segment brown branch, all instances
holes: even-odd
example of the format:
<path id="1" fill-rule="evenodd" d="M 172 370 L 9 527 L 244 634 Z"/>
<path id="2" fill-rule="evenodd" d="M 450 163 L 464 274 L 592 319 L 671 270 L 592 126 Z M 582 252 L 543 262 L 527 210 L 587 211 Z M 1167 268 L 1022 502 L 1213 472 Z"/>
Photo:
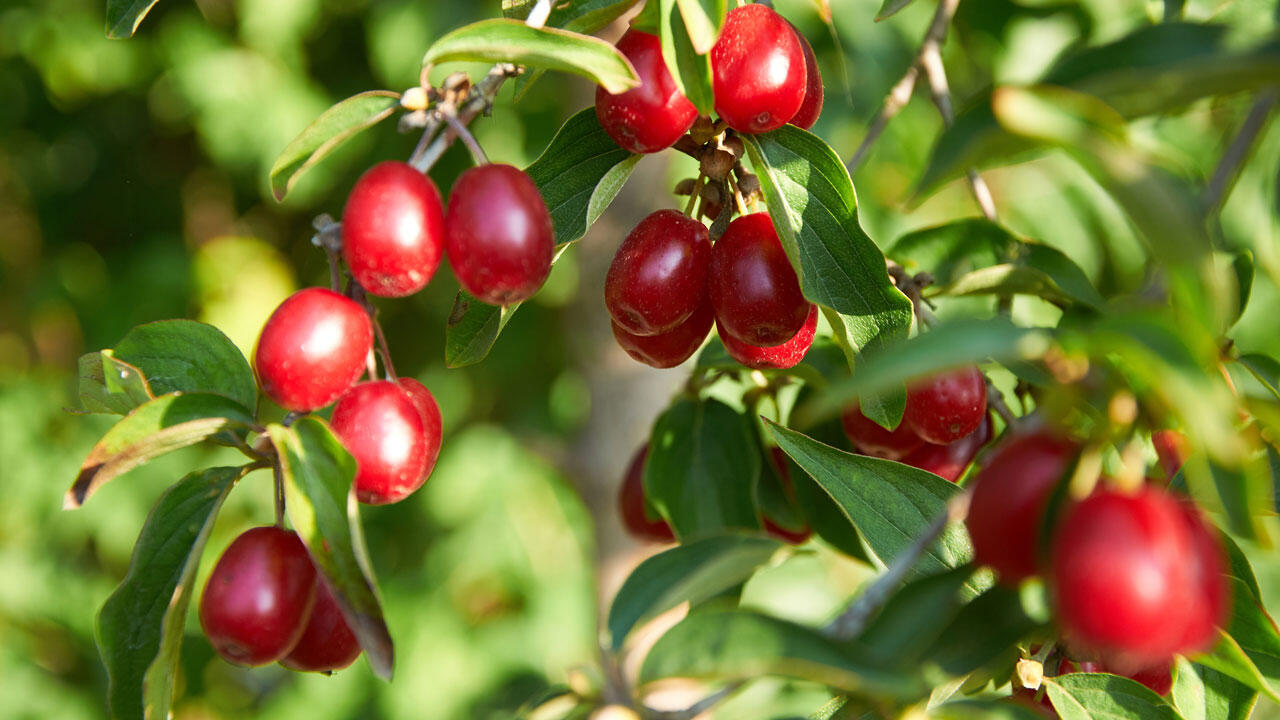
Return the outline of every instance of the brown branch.
<path id="1" fill-rule="evenodd" d="M 954 108 L 944 65 L 941 58 L 940 43 L 926 43 L 922 48 L 921 65 L 929 85 L 931 96 L 947 128 L 954 123 L 955 117 Z M 969 168 L 966 172 L 967 181 L 971 192 L 983 214 L 989 220 L 994 222 L 997 218 L 993 197 L 985 181 L 974 168 Z M 943 0 L 944 5 L 947 1 L 958 5 L 958 0 Z"/>

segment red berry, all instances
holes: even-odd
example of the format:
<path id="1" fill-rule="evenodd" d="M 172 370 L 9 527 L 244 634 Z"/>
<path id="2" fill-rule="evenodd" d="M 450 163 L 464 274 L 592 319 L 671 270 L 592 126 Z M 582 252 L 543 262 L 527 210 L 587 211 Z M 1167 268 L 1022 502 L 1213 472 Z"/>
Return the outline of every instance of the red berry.
<path id="1" fill-rule="evenodd" d="M 636 226 L 619 247 L 610 267 L 605 282 L 605 304 L 615 323 L 632 335 L 649 336 L 667 332 L 686 320 L 705 302 L 707 277 L 711 246 L 706 226 L 674 210 L 662 210 L 649 215 Z"/>
<path id="2" fill-rule="evenodd" d="M 398 384 L 387 381 L 369 381 L 354 386 L 341 397 L 333 411 L 330 423 L 334 433 L 356 460 L 358 467 L 354 481 L 357 497 L 361 502 L 378 505 L 398 502 L 419 488 L 424 483 L 428 451 L 423 418 L 410 393 Z"/>
<path id="3" fill-rule="evenodd" d="M 1171 479 L 1181 468 L 1186 459 L 1188 452 L 1188 441 L 1184 434 L 1176 430 L 1162 429 L 1152 433 L 1152 442 L 1156 452 L 1159 464 L 1164 471 L 1167 479 Z"/>
<path id="4" fill-rule="evenodd" d="M 803 296 L 797 276 L 780 242 L 767 213 L 756 213 L 734 219 L 712 249 L 708 280 L 709 295 L 721 330 L 741 342 L 758 347 L 779 346 L 792 338 L 804 326 L 812 306 Z"/>
<path id="5" fill-rule="evenodd" d="M 264 325 L 255 350 L 255 367 L 260 386 L 273 401 L 289 411 L 307 412 L 329 405 L 364 373 L 366 359 L 372 347 L 372 327 L 367 313 L 355 301 L 323 288 L 307 288 L 295 293 L 278 306 Z"/>
<path id="6" fill-rule="evenodd" d="M 1217 640 L 1216 628 L 1226 624 L 1231 601 L 1230 586 L 1227 581 L 1228 563 L 1218 532 L 1205 518 L 1203 514 L 1188 497 L 1180 497 L 1178 501 L 1191 536 L 1193 547 L 1193 553 L 1188 563 L 1192 578 L 1192 587 L 1201 589 L 1200 604 L 1204 612 L 1194 616 L 1188 625 L 1182 641 L 1183 652 L 1207 649 Z"/>
<path id="7" fill-rule="evenodd" d="M 235 539 L 222 554 L 209 577 L 200 601 L 199 616 L 202 628 L 216 651 L 229 662 L 249 666 L 261 665 L 276 661 L 291 651 L 304 631 L 314 603 L 315 569 L 305 547 L 295 533 L 273 526 L 250 529 Z"/>
<path id="8" fill-rule="evenodd" d="M 1036 573 L 1040 530 L 1047 503 L 1056 485 L 1066 472 L 1076 450 L 1075 443 L 1044 431 L 1011 436 L 996 447 L 974 478 L 972 494 L 966 525 L 974 546 L 975 562 L 995 569 L 1002 583 L 1011 586 Z"/>
<path id="9" fill-rule="evenodd" d="M 1126 676 L 1147 687 L 1158 695 L 1165 696 L 1171 691 L 1173 683 L 1172 668 L 1170 664 L 1163 664 L 1130 673 Z"/>
<path id="10" fill-rule="evenodd" d="M 806 74 L 806 81 L 804 98 L 799 109 L 789 122 L 793 125 L 805 129 L 811 128 L 820 116 L 823 105 L 824 91 L 821 75 L 817 63 L 816 56 L 810 44 L 803 35 L 796 29 L 796 35 L 800 42 L 804 55 Z"/>
<path id="11" fill-rule="evenodd" d="M 420 413 L 423 423 L 426 460 L 423 481 L 429 477 L 437 461 L 442 439 L 442 416 L 433 394 L 420 382 L 411 378 L 399 378 L 399 385 L 408 392 L 413 403 Z"/>
<path id="12" fill-rule="evenodd" d="M 664 519 L 650 515 L 644 493 L 643 478 L 648 449 L 646 444 L 638 449 L 633 456 L 628 467 L 619 492 L 619 509 L 624 528 L 636 538 L 657 542 L 673 542 L 675 538 L 673 531 Z"/>
<path id="13" fill-rule="evenodd" d="M 774 537 L 790 544 L 798 545 L 807 541 L 813 534 L 812 528 L 806 525 L 799 530 L 789 530 L 774 523 L 769 517 L 765 516 L 763 520 L 763 526 L 766 532 Z M 794 498 L 793 485 L 787 463 L 787 456 L 781 448 L 775 446 L 770 448 L 770 459 L 774 466 L 782 483 L 784 491 L 789 498 Z"/>
<path id="14" fill-rule="evenodd" d="M 693 355 L 705 340 L 715 319 L 710 304 L 705 302 L 687 320 L 665 333 L 649 336 L 637 336 L 629 333 L 614 322 L 612 328 L 615 340 L 633 359 L 656 368 L 663 369 L 677 366 Z"/>
<path id="15" fill-rule="evenodd" d="M 506 164 L 487 164 L 469 169 L 458 178 L 450 194 L 445 216 L 447 252 L 455 274 L 465 290 L 483 302 L 496 305 L 505 305 L 525 301 L 540 288 L 549 274 L 555 243 L 552 221 L 544 201 L 532 179 L 521 170 Z"/>
<path id="16" fill-rule="evenodd" d="M 386 297 L 400 297 L 415 293 L 426 285 L 435 273 L 443 253 L 444 219 L 440 193 L 430 178 L 404 162 L 386 161 L 366 171 L 356 183 L 346 201 L 342 224 L 343 255 L 355 279 L 370 294 Z"/>
<path id="17" fill-rule="evenodd" d="M 757 347 L 743 343 L 720 329 L 717 321 L 718 332 L 729 355 L 743 366 L 753 369 L 787 369 L 795 366 L 804 358 L 812 344 L 816 330 L 818 313 L 816 305 L 811 304 L 807 318 L 801 329 L 789 340 L 780 345 L 769 347 Z"/>
<path id="18" fill-rule="evenodd" d="M 899 460 L 921 446 L 924 442 L 903 420 L 895 430 L 887 430 L 861 413 L 859 406 L 856 402 L 843 412 L 841 419 L 843 429 L 851 444 L 861 453 L 892 460 Z"/>
<path id="19" fill-rule="evenodd" d="M 1079 652 L 1099 658 L 1103 665 L 1124 673 L 1169 663 L 1175 653 L 1202 649 L 1198 635 L 1218 621 L 1209 598 L 1219 597 L 1222 576 L 1207 577 L 1201 564 L 1201 550 L 1193 526 L 1194 516 L 1187 513 L 1179 500 L 1162 489 L 1146 485 L 1134 495 L 1104 488 L 1067 510 L 1056 532 L 1052 549 L 1052 589 L 1057 616 L 1068 644 Z"/>
<path id="20" fill-rule="evenodd" d="M 352 664 L 362 651 L 357 639 L 350 629 L 327 583 L 318 574 L 315 583 L 315 604 L 301 637 L 290 653 L 279 662 L 284 666 L 297 671 L 318 672 L 329 672 L 342 669 Z"/>
<path id="21" fill-rule="evenodd" d="M 928 442 L 943 445 L 967 436 L 974 431 L 986 416 L 987 399 L 985 379 L 978 367 L 971 366 L 939 374 L 908 385 L 906 408 L 903 421 L 911 426 L 915 432 Z"/>
<path id="22" fill-rule="evenodd" d="M 731 10 L 726 17 L 721 34 L 711 51 L 711 61 L 716 113 L 734 130 L 744 133 L 761 133 L 780 127 L 796 115 L 805 97 L 806 81 L 804 51 L 793 27 L 772 9 L 762 4 L 751 4 Z"/>
<path id="23" fill-rule="evenodd" d="M 931 472 L 951 482 L 958 481 L 980 449 L 990 441 L 992 433 L 990 418 L 985 418 L 976 431 L 966 436 L 945 445 L 925 443 L 902 459 L 903 463 Z"/>
<path id="24" fill-rule="evenodd" d="M 663 59 L 659 37 L 631 28 L 617 42 L 617 48 L 633 65 L 642 84 L 619 94 L 611 94 L 599 86 L 596 91 L 595 108 L 600 124 L 621 148 L 636 153 L 653 153 L 671 146 L 689 130 L 697 115 L 696 107 L 681 93 Z"/>

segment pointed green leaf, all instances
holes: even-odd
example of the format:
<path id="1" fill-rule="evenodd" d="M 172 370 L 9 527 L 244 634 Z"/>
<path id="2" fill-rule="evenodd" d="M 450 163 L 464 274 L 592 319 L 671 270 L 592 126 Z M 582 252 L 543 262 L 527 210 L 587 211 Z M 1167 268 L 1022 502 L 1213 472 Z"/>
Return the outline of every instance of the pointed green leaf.
<path id="1" fill-rule="evenodd" d="M 1193 657 L 1194 662 L 1222 673 L 1280 703 L 1280 636 L 1272 619 L 1253 594 L 1246 582 L 1236 577 L 1232 577 L 1232 607 L 1228 627 L 1222 632 L 1217 645 L 1210 652 Z"/>
<path id="2" fill-rule="evenodd" d="M 707 55 L 717 40 L 727 12 L 727 0 L 677 0 L 677 5 L 694 52 L 700 55 Z"/>
<path id="3" fill-rule="evenodd" d="M 137 368 L 115 358 L 109 349 L 82 355 L 78 363 L 78 393 L 83 411 L 90 413 L 104 413 L 124 415 L 140 405 L 155 397 L 143 373 Z"/>
<path id="4" fill-rule="evenodd" d="M 1170 696 L 1180 715 L 1186 720 L 1244 720 L 1250 716 L 1255 705 L 1258 694 L 1241 683 L 1219 672 L 1178 657 L 1176 661 L 1175 680 Z"/>
<path id="5" fill-rule="evenodd" d="M 912 3 L 915 0 L 883 0 L 881 7 L 876 16 L 874 21 L 879 22 L 891 17 Z"/>
<path id="6" fill-rule="evenodd" d="M 216 515 L 235 481 L 245 474 L 246 467 L 219 467 L 191 473 L 165 491 L 151 511 L 135 545 L 127 575 L 103 605 L 97 619 L 97 640 L 108 676 L 108 701 L 111 717 L 121 720 L 168 717 L 187 611 L 200 558 Z"/>
<path id="7" fill-rule="evenodd" d="M 1056 711 L 1063 720 L 1180 720 L 1180 716 L 1162 698 L 1146 687 L 1128 678 L 1102 673 L 1073 673 L 1044 679 L 1047 693 Z"/>
<path id="8" fill-rule="evenodd" d="M 118 39 L 131 37 L 146 15 L 159 0 L 107 0 L 106 13 L 106 34 L 108 38 Z"/>
<path id="9" fill-rule="evenodd" d="M 277 201 L 283 200 L 304 172 L 324 158 L 351 137 L 391 116 L 399 106 L 400 94 L 391 91 L 375 90 L 360 93 L 339 102 L 326 110 L 287 145 L 274 162 L 268 174 L 273 194 Z"/>
<path id="10" fill-rule="evenodd" d="M 559 28 L 585 34 L 592 34 L 605 27 L 639 2 L 639 0 L 562 0 L 553 3 L 551 11 L 545 23 L 546 27 Z M 503 16 L 524 21 L 531 10 L 536 4 L 536 0 L 503 0 Z"/>
<path id="11" fill-rule="evenodd" d="M 936 720 L 1042 720 L 1045 716 L 1031 708 L 1004 700 L 982 699 L 965 699 L 941 704 L 932 709 L 928 716 Z"/>
<path id="12" fill-rule="evenodd" d="M 256 408 L 257 394 L 255 378 L 245 357 L 229 338 L 214 326 L 190 320 L 177 319 L 153 322 L 135 327 L 112 349 L 115 359 L 131 364 L 142 372 L 153 394 L 166 394 L 174 392 L 219 394 L 237 402 L 247 410 Z"/>
<path id="13" fill-rule="evenodd" d="M 714 108 L 713 80 L 709 52 L 701 54 L 695 48 L 694 40 L 679 7 L 680 0 L 656 0 L 651 4 L 658 5 L 657 29 L 665 62 L 678 88 L 695 106 L 702 115 L 710 115 Z M 705 42 L 710 29 L 704 26 L 698 29 L 702 36 L 700 40 Z"/>

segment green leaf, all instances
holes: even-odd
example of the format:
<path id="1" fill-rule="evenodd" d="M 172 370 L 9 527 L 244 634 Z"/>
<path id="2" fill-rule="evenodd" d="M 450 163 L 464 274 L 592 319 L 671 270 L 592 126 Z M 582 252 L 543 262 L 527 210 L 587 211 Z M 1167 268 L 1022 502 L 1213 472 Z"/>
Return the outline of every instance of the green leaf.
<path id="1" fill-rule="evenodd" d="M 781 547 L 781 543 L 771 538 L 740 535 L 721 535 L 705 537 L 670 549 L 646 559 L 627 578 L 615 597 L 609 611 L 608 626 L 613 648 L 619 651 L 630 631 L 638 625 L 686 601 L 696 605 L 744 582 Z"/>
<path id="2" fill-rule="evenodd" d="M 1038 627 L 1038 623 L 1024 612 L 1019 591 L 995 584 L 963 607 L 933 644 L 927 655 L 928 661 L 940 667 L 951 676 L 962 676 L 989 664 L 1010 652 L 1013 645 Z"/>
<path id="3" fill-rule="evenodd" d="M 677 0 L 677 5 L 693 49 L 699 55 L 707 55 L 719 37 L 727 11 L 727 0 Z"/>
<path id="4" fill-rule="evenodd" d="M 1244 720 L 1250 716 L 1257 699 L 1257 693 L 1240 683 L 1221 673 L 1178 657 L 1176 661 L 1175 679 L 1170 697 L 1183 720 Z"/>
<path id="5" fill-rule="evenodd" d="M 978 699 L 966 699 L 957 701 L 946 702 L 932 709 L 927 716 L 937 720 L 1043 720 L 1044 716 L 1031 708 L 1004 700 Z"/>
<path id="6" fill-rule="evenodd" d="M 1232 270 L 1236 281 L 1237 297 L 1237 303 L 1234 314 L 1230 321 L 1230 325 L 1234 325 L 1238 321 L 1247 308 L 1253 286 L 1255 273 L 1255 264 L 1252 252 L 1246 249 L 1236 252 L 1232 258 Z"/>
<path id="7" fill-rule="evenodd" d="M 1102 673 L 1072 673 L 1044 679 L 1047 693 L 1056 711 L 1063 720 L 1179 720 L 1179 715 L 1159 696 L 1149 689 L 1128 678 Z"/>
<path id="8" fill-rule="evenodd" d="M 894 673 L 861 660 L 812 629 L 783 620 L 745 611 L 708 611 L 688 616 L 660 638 L 646 657 L 640 672 L 640 683 L 645 684 L 672 677 L 718 680 L 750 679 L 760 675 L 773 675 L 813 681 L 839 689 L 884 694 L 905 698 L 916 696 L 925 690 L 919 680 L 909 675 Z"/>
<path id="9" fill-rule="evenodd" d="M 962 219 L 908 233 L 896 240 L 887 254 L 912 272 L 928 271 L 932 274 L 936 283 L 943 286 L 953 284 L 961 277 L 976 270 L 1009 261 L 1015 256 L 1019 240 L 1012 232 L 997 223 L 979 217 Z"/>
<path id="10" fill-rule="evenodd" d="M 268 173 L 273 195 L 277 201 L 282 201 L 303 173 L 332 152 L 348 139 L 391 116 L 399 106 L 400 94 L 390 91 L 377 90 L 363 92 L 343 100 L 327 109 L 286 146 L 277 157 Z"/>
<path id="11" fill-rule="evenodd" d="M 1280 636 L 1272 619 L 1253 594 L 1245 581 L 1232 576 L 1231 580 L 1232 600 L 1231 615 L 1226 630 L 1222 631 L 1218 643 L 1211 652 L 1193 657 L 1196 663 L 1220 672 L 1266 695 L 1273 700 L 1280 702 Z"/>
<path id="12" fill-rule="evenodd" d="M 502 18 L 484 20 L 464 26 L 441 37 L 429 48 L 423 60 L 424 65 L 453 61 L 506 62 L 525 66 L 573 73 L 592 80 L 611 93 L 619 93 L 639 85 L 639 79 L 629 61 L 611 44 L 590 36 L 550 27 L 532 28 L 517 20 Z"/>
<path id="13" fill-rule="evenodd" d="M 1269 356 L 1258 353 L 1250 353 L 1239 356 L 1236 361 L 1252 374 L 1276 399 L 1280 400 L 1280 363 Z"/>
<path id="14" fill-rule="evenodd" d="M 156 398 L 136 408 L 117 423 L 98 441 L 82 465 L 78 476 L 64 498 L 64 508 L 71 509 L 79 507 L 104 484 L 113 478 L 158 456 L 208 439 L 227 429 L 253 427 L 253 418 L 236 402 L 220 395 L 174 393 Z"/>
<path id="15" fill-rule="evenodd" d="M 174 392 L 219 394 L 237 402 L 247 410 L 255 409 L 257 400 L 256 384 L 252 370 L 241 352 L 228 337 L 214 326 L 190 320 L 178 319 L 153 322 L 135 327 L 114 347 L 113 354 L 116 359 L 131 364 L 142 372 L 153 394 L 166 394 Z"/>
<path id="16" fill-rule="evenodd" d="M 1011 264 L 1001 264 L 980 269 L 963 276 L 954 283 L 939 289 L 936 294 L 956 296 L 977 295 L 1013 295 L 1018 294 L 1035 296 L 1059 306 L 1064 307 L 1074 304 L 1075 298 L 1061 290 L 1051 277 L 1037 269 Z"/>
<path id="17" fill-rule="evenodd" d="M 965 565 L 952 570 L 919 578 L 905 584 L 892 595 L 856 640 L 857 647 L 868 659 L 895 667 L 909 667 L 921 659 L 960 610 L 966 597 L 964 589 L 974 570 L 971 566 Z"/>
<path id="18" fill-rule="evenodd" d="M 714 111 L 713 83 L 709 52 L 699 54 L 682 13 L 683 6 L 697 4 L 688 0 L 656 0 L 659 11 L 657 32 L 659 36 L 664 60 L 678 88 L 697 108 L 700 114 L 709 115 Z M 704 35 L 699 39 L 705 41 L 708 29 L 703 27 L 698 31 Z"/>
<path id="19" fill-rule="evenodd" d="M 876 16 L 874 21 L 879 22 L 889 18 L 912 3 L 915 0 L 883 0 L 881 7 Z"/>
<path id="20" fill-rule="evenodd" d="M 880 559 L 887 564 L 910 545 L 946 510 L 947 501 L 961 491 L 957 486 L 931 473 L 899 463 L 845 452 L 821 443 L 792 430 L 769 422 L 768 428 L 780 447 L 826 491 Z M 972 549 L 967 535 L 961 526 L 952 524 L 921 557 L 911 572 L 916 575 L 928 575 L 962 566 L 972 560 Z M 968 584 L 975 590 L 981 589 L 973 579 Z"/>
<path id="21" fill-rule="evenodd" d="M 562 0 L 553 4 L 545 26 L 563 29 L 584 34 L 592 34 L 605 27 L 639 2 L 639 0 Z M 503 16 L 523 21 L 526 19 L 536 0 L 503 0 Z"/>
<path id="22" fill-rule="evenodd" d="M 101 608 L 97 618 L 97 640 L 108 676 L 108 705 L 113 719 L 168 718 L 187 611 L 201 554 L 217 513 L 235 481 L 245 474 L 246 467 L 219 467 L 191 473 L 166 490 L 152 509 L 135 545 L 127 575 Z"/>
<path id="23" fill-rule="evenodd" d="M 91 413 L 104 413 L 124 415 L 154 397 L 145 377 L 139 369 L 115 358 L 109 349 L 82 355 L 78 362 L 78 393 L 83 411 Z"/>
<path id="24" fill-rule="evenodd" d="M 393 644 L 385 622 L 361 528 L 358 503 L 352 486 L 357 464 L 322 419 L 312 416 L 304 416 L 289 428 L 276 424 L 268 426 L 268 433 L 277 451 L 284 482 L 288 516 L 297 533 L 306 545 L 318 570 L 324 574 L 349 626 L 358 639 L 375 673 L 388 681 L 392 677 L 394 658 Z"/>
<path id="25" fill-rule="evenodd" d="M 730 528 L 757 529 L 759 521 L 753 499 L 761 465 L 760 454 L 741 450 L 752 445 L 750 420 L 718 400 L 696 401 L 682 396 L 657 419 L 652 431 L 644 478 L 645 494 L 681 539 Z"/>
<path id="26" fill-rule="evenodd" d="M 143 19 L 159 0 L 107 0 L 106 11 L 106 34 L 108 38 L 117 39 L 128 38 L 133 35 Z"/>
<path id="27" fill-rule="evenodd" d="M 586 108 L 567 120 L 542 154 L 527 168 L 527 172 L 540 191 L 551 214 L 557 243 L 562 253 L 566 245 L 580 239 L 610 204 L 624 185 L 640 157 L 619 148 L 600 125 L 593 108 Z M 518 305 L 501 308 L 483 303 L 460 291 L 450 315 L 446 332 L 446 365 L 454 368 L 472 364 L 484 359 Z"/>

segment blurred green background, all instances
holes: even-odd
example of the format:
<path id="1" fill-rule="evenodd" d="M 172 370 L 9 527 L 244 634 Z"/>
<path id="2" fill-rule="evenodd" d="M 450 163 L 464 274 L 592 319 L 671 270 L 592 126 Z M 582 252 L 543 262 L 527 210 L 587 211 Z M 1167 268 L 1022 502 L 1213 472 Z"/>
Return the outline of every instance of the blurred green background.
<path id="1" fill-rule="evenodd" d="M 170 317 L 195 317 L 220 326 L 248 353 L 265 315 L 296 286 L 325 282 L 325 257 L 307 242 L 315 213 L 341 214 L 342 198 L 363 169 L 381 159 L 406 157 L 417 138 L 397 134 L 391 122 L 357 138 L 308 174 L 284 205 L 270 199 L 266 170 L 284 144 L 332 102 L 362 90 L 416 85 L 421 55 L 433 37 L 463 23 L 500 14 L 499 0 L 163 0 L 128 42 L 104 39 L 102 0 L 4 0 L 0 5 L 0 478 L 0 718 L 94 718 L 104 716 L 105 679 L 92 638 L 96 610 L 125 572 L 133 540 L 160 489 L 194 467 L 228 460 L 206 449 L 180 452 L 114 481 L 80 511 L 62 512 L 60 497 L 109 417 L 73 415 L 75 360 L 84 351 L 111 346 L 134 324 Z M 597 609 L 646 551 L 622 537 L 613 508 L 614 492 L 627 459 L 684 375 L 640 368 L 614 347 L 600 300 L 603 275 L 618 241 L 645 213 L 675 204 L 666 191 L 692 169 L 681 157 L 648 157 L 602 222 L 558 265 L 543 293 L 516 316 L 485 363 L 461 370 L 443 368 L 443 335 L 456 284 L 446 270 L 419 296 L 381 305 L 398 369 L 426 381 L 441 403 L 448 435 L 439 466 L 425 489 L 399 506 L 368 509 L 364 519 L 398 653 L 397 680 L 385 686 L 361 663 L 331 678 L 235 668 L 216 659 L 190 617 L 177 715 L 184 718 L 500 718 L 575 665 L 593 662 Z M 1072 44 L 1104 42 L 1160 17 L 1162 3 L 1127 0 L 965 0 L 945 54 L 958 103 L 993 82 L 1029 81 Z M 1052 154 L 986 174 L 1004 220 L 1013 230 L 1065 249 L 1107 293 L 1137 287 L 1147 268 L 1132 230 L 1116 205 L 1065 155 Z M 852 154 L 883 97 L 908 65 L 933 5 L 921 1 L 887 23 L 872 23 L 879 0 L 831 0 L 835 31 L 824 25 L 810 0 L 778 0 L 777 7 L 812 39 L 826 77 L 827 105 L 816 129 L 844 156 Z M 863 225 L 882 247 L 907 230 L 977 213 L 960 183 L 910 209 L 905 202 L 941 124 L 923 94 L 894 121 L 856 176 Z M 1235 339 L 1245 349 L 1280 353 L 1280 335 L 1264 310 L 1280 300 L 1275 185 L 1280 133 L 1269 127 L 1221 217 L 1224 245 L 1253 248 L 1264 271 Z M 564 119 L 590 102 L 592 88 L 576 78 L 546 76 L 516 105 L 506 90 L 494 114 L 473 126 L 492 159 L 523 166 L 535 158 Z M 1135 144 L 1190 179 L 1206 178 L 1250 105 L 1239 97 L 1198 102 L 1176 117 L 1145 120 L 1133 126 Z M 820 547 L 797 556 L 752 583 L 747 600 L 789 617 L 818 622 L 851 594 L 864 574 Z M 245 479 L 219 519 L 206 562 L 243 529 L 271 518 L 270 482 L 262 472 Z M 1187 2 L 1188 19 L 1232 22 L 1242 42 L 1272 29 L 1272 2 Z M 814 689 L 762 682 L 725 708 L 722 717 L 755 716 L 761 695 L 783 694 L 800 714 L 822 700 Z M 431 173 L 445 192 L 470 159 L 458 146 Z M 1275 568 L 1259 567 L 1274 601 Z"/>

